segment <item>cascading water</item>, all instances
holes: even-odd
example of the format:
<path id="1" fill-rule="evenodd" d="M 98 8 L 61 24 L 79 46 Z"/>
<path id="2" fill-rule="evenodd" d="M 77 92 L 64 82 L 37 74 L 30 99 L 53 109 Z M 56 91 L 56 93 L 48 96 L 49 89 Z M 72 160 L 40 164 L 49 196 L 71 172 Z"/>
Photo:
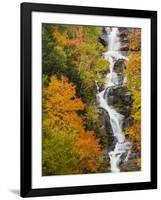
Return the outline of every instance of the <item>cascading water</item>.
<path id="1" fill-rule="evenodd" d="M 131 142 L 126 139 L 122 131 L 122 127 L 124 118 L 124 116 L 116 111 L 113 107 L 108 105 L 108 94 L 109 92 L 113 87 L 122 86 L 124 85 L 126 78 L 127 77 L 125 77 L 123 82 L 120 83 L 118 76 L 114 69 L 115 62 L 119 60 L 119 59 L 123 60 L 127 60 L 127 58 L 121 54 L 120 49 L 120 40 L 118 36 L 119 31 L 117 27 L 110 28 L 106 27 L 108 28 L 105 28 L 107 34 L 107 38 L 106 38 L 108 45 L 108 50 L 103 54 L 106 60 L 108 60 L 110 64 L 110 71 L 106 76 L 106 82 L 104 86 L 104 91 L 103 89 L 100 93 L 98 84 L 96 84 L 97 86 L 97 98 L 99 103 L 99 107 L 103 108 L 104 110 L 108 112 L 110 119 L 110 123 L 112 128 L 113 134 L 117 141 L 114 148 L 111 152 L 109 152 L 111 171 L 114 172 L 120 172 L 120 164 L 122 160 L 122 155 L 126 155 L 126 158 L 124 158 L 124 162 L 128 160 L 131 150 L 132 145 Z"/>

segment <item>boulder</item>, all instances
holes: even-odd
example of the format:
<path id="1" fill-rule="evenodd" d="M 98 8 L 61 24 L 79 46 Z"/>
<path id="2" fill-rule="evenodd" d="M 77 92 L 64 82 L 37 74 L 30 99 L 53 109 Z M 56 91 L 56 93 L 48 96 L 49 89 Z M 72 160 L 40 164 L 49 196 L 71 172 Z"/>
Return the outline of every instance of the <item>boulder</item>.
<path id="1" fill-rule="evenodd" d="M 112 129 L 110 122 L 110 118 L 108 113 L 103 109 L 98 107 L 99 113 L 98 111 L 98 115 L 97 124 L 95 126 L 97 127 L 93 128 L 96 130 L 96 134 L 98 133 L 97 137 L 100 139 L 100 143 L 107 149 L 109 140 L 109 136 L 113 134 Z"/>
<path id="2" fill-rule="evenodd" d="M 109 105 L 115 108 L 117 112 L 123 115 L 124 117 L 123 129 L 128 127 L 132 124 L 133 120 L 131 117 L 132 105 L 133 102 L 132 95 L 128 90 L 126 86 L 114 86 L 116 87 L 111 87 L 111 88 L 106 90 L 105 93 L 105 97 L 108 102 L 108 106 Z"/>
<path id="3" fill-rule="evenodd" d="M 128 51 L 129 49 L 128 45 L 124 45 L 126 46 L 122 46 L 120 49 L 120 51 Z"/>
<path id="4" fill-rule="evenodd" d="M 123 59 L 119 59 L 115 62 L 114 67 L 114 71 L 117 73 L 124 73 L 125 63 L 124 65 L 124 60 Z"/>
<path id="5" fill-rule="evenodd" d="M 127 37 L 128 35 L 128 28 L 119 28 L 119 37 L 122 38 L 123 37 Z"/>

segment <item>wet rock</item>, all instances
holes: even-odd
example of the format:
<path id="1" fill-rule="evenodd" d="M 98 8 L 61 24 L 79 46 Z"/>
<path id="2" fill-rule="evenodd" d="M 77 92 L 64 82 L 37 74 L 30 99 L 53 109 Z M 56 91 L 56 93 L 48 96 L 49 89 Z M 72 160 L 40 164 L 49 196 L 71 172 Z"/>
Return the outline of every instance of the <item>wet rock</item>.
<path id="1" fill-rule="evenodd" d="M 129 31 L 128 28 L 119 28 L 119 34 L 121 46 L 120 51 L 122 51 L 127 53 L 128 50 L 129 52 L 129 41 L 130 43 L 128 36 Z"/>
<path id="2" fill-rule="evenodd" d="M 124 46 L 120 48 L 120 51 L 128 51 L 129 49 L 129 47 L 128 46 Z"/>
<path id="3" fill-rule="evenodd" d="M 121 37 L 120 40 L 121 43 L 125 44 L 129 44 L 129 39 L 128 41 L 127 37 Z"/>
<path id="4" fill-rule="evenodd" d="M 124 80 L 124 75 L 121 73 L 117 73 L 118 81 L 118 85 L 122 85 Z"/>
<path id="5" fill-rule="evenodd" d="M 120 105 L 122 106 L 118 105 L 115 105 L 115 107 L 116 111 L 123 115 L 124 117 L 124 121 L 126 121 L 126 119 L 130 116 L 131 112 L 131 107 L 130 106 Z M 117 106 L 117 107 L 116 108 L 116 106 Z"/>
<path id="6" fill-rule="evenodd" d="M 127 128 L 128 127 L 132 124 L 133 120 L 131 117 L 132 105 L 133 102 L 132 95 L 128 90 L 126 86 L 117 86 L 106 89 L 105 93 L 105 97 L 107 100 L 109 105 L 115 108 L 117 112 L 123 115 L 124 117 L 123 128 Z"/>
<path id="7" fill-rule="evenodd" d="M 104 113 L 104 118 L 105 128 L 107 132 L 106 133 L 112 134 L 112 127 L 111 126 L 109 114 L 105 111 L 103 111 Z"/>
<path id="8" fill-rule="evenodd" d="M 119 37 L 121 38 L 129 36 L 128 35 L 128 28 L 119 28 Z"/>
<path id="9" fill-rule="evenodd" d="M 114 134 L 109 134 L 108 147 L 108 152 L 113 151 L 117 142 L 116 136 L 115 138 L 113 135 Z"/>
<path id="10" fill-rule="evenodd" d="M 133 119 L 131 117 L 127 116 L 126 115 L 123 123 L 123 129 L 130 127 L 133 123 Z M 129 113 L 131 113 L 131 108 L 130 111 Z M 129 115 L 129 114 L 128 113 L 128 115 Z"/>
<path id="11" fill-rule="evenodd" d="M 123 73 L 124 71 L 125 66 L 124 61 L 123 59 L 119 59 L 115 62 L 114 67 L 114 71 L 117 73 Z"/>
<path id="12" fill-rule="evenodd" d="M 118 86 L 116 87 L 117 86 L 109 88 L 105 91 L 106 99 L 108 99 L 108 104 L 114 106 L 114 107 L 117 106 L 115 107 L 122 106 L 131 106 L 133 102 L 132 95 L 128 90 L 126 86 Z"/>
<path id="13" fill-rule="evenodd" d="M 111 135 L 113 135 L 112 128 L 110 123 L 110 119 L 109 115 L 104 109 L 100 108 L 99 107 L 99 111 L 98 120 L 99 121 L 98 128 L 99 136 L 101 140 L 101 142 L 104 146 L 108 146 L 108 141 L 109 141 L 108 137 Z"/>
<path id="14" fill-rule="evenodd" d="M 114 103 L 114 96 L 110 96 L 109 95 L 108 100 L 109 105 L 113 105 Z"/>
<path id="15" fill-rule="evenodd" d="M 137 162 L 139 158 L 140 160 L 140 155 L 139 155 L 135 152 L 133 148 L 132 149 L 131 153 L 130 153 L 127 162 L 126 159 L 127 153 L 124 153 L 122 156 L 122 161 L 120 166 L 120 170 L 125 172 L 132 171 L 139 171 L 141 170 L 140 166 L 138 166 Z"/>
<path id="16" fill-rule="evenodd" d="M 133 101 L 132 96 L 130 92 L 126 92 L 124 95 L 124 104 L 128 105 L 132 105 Z"/>
<path id="17" fill-rule="evenodd" d="M 124 60 L 123 59 L 119 59 L 115 62 L 114 67 L 114 71 L 117 75 L 118 83 L 118 85 L 122 85 L 124 80 L 124 70 L 126 67 L 124 63 Z"/>
<path id="18" fill-rule="evenodd" d="M 107 46 L 107 42 L 105 38 L 105 36 L 101 35 L 103 36 L 100 36 L 98 40 L 103 46 Z"/>
<path id="19" fill-rule="evenodd" d="M 122 162 L 120 166 L 121 171 L 125 172 L 132 171 L 140 171 L 141 170 L 139 166 L 137 164 L 137 159 L 130 159 L 126 162 Z"/>
<path id="20" fill-rule="evenodd" d="M 103 46 L 107 46 L 107 36 L 108 32 L 105 30 L 105 27 L 103 27 L 102 32 L 99 38 L 99 41 Z"/>

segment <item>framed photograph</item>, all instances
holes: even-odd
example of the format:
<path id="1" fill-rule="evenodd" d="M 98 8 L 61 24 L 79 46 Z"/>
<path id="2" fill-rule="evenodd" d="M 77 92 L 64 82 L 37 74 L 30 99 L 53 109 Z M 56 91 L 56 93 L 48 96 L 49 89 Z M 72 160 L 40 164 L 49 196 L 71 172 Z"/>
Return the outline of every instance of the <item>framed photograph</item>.
<path id="1" fill-rule="evenodd" d="M 151 11 L 73 6 L 27 3 L 21 3 L 21 10 L 21 197 L 74 194 L 151 189 L 157 189 L 157 11 Z"/>

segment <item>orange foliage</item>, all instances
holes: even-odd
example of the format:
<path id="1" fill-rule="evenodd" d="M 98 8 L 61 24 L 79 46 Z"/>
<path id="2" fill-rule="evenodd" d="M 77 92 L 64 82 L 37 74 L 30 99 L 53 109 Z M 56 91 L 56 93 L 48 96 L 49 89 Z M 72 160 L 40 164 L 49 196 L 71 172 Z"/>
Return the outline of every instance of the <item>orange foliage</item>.
<path id="1" fill-rule="evenodd" d="M 92 131 L 83 131 L 78 135 L 75 146 L 76 150 L 78 153 L 80 157 L 81 161 L 80 165 L 82 169 L 86 172 L 90 171 L 93 172 L 97 172 L 98 168 L 100 164 L 100 159 L 99 161 L 101 154 L 101 149 L 99 144 L 99 140 L 94 138 L 94 132 Z"/>
<path id="2" fill-rule="evenodd" d="M 57 44 L 58 45 L 63 47 L 68 46 L 72 46 L 74 47 L 82 43 L 84 38 L 83 32 L 83 28 L 78 26 L 73 26 L 73 28 L 72 26 L 70 30 L 66 29 L 63 33 L 57 28 L 59 27 L 54 27 L 53 30 L 53 38 L 56 40 Z M 73 36 L 71 39 L 69 36 L 69 30 L 73 35 Z"/>
<path id="3" fill-rule="evenodd" d="M 56 125 L 61 125 L 62 127 L 67 126 L 68 126 L 79 129 L 79 130 L 82 128 L 83 122 L 79 115 L 76 112 L 84 109 L 84 105 L 81 99 L 77 98 L 76 95 L 75 87 L 72 83 L 68 83 L 68 79 L 66 77 L 62 76 L 60 80 L 58 79 L 54 76 L 52 76 L 48 87 L 43 89 L 44 100 L 43 103 L 44 111 L 48 116 L 43 121 L 45 126 L 51 129 L 52 128 Z"/>
<path id="4" fill-rule="evenodd" d="M 43 104 L 43 128 L 48 129 L 50 133 L 51 129 L 52 130 L 60 132 L 64 130 L 64 133 L 74 133 L 74 152 L 77 153 L 80 165 L 78 167 L 78 171 L 85 172 L 97 172 L 101 162 L 100 162 L 102 152 L 100 147 L 99 140 L 94 137 L 94 131 L 85 131 L 84 129 L 83 120 L 81 116 L 76 112 L 83 110 L 85 106 L 82 101 L 78 98 L 76 96 L 75 86 L 71 83 L 69 83 L 67 78 L 63 76 L 59 79 L 56 78 L 56 76 L 52 76 L 49 85 L 43 89 L 43 97 L 44 95 Z"/>

